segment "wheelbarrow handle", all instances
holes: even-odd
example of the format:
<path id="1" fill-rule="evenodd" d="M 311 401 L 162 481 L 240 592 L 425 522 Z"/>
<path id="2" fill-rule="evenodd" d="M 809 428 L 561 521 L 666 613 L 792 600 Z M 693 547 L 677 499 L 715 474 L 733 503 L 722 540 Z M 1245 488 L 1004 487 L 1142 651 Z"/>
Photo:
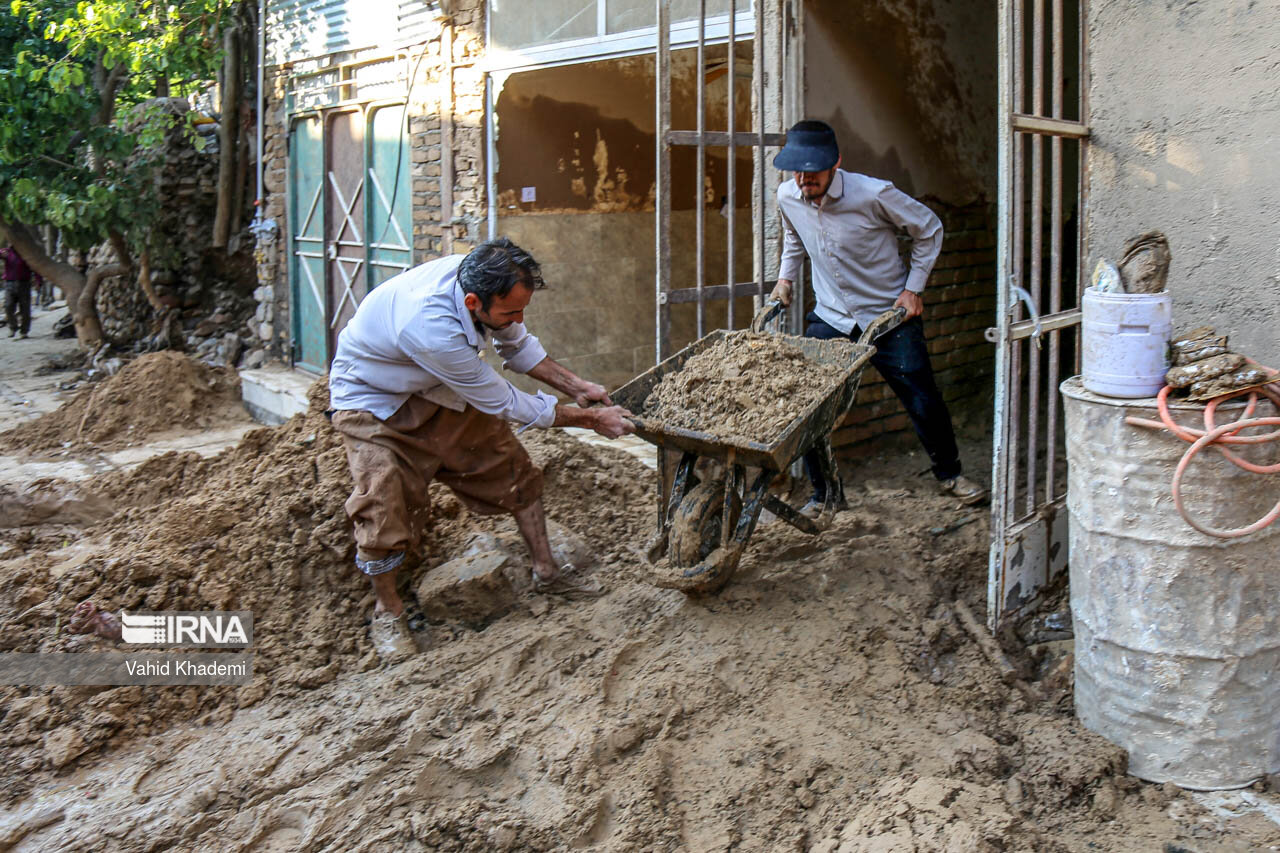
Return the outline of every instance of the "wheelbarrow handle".
<path id="1" fill-rule="evenodd" d="M 861 345 L 866 345 L 871 343 L 877 338 L 897 327 L 904 321 L 907 312 L 905 307 L 898 306 L 883 313 L 870 323 L 862 333 L 857 343 Z"/>
<path id="2" fill-rule="evenodd" d="M 750 327 L 752 332 L 763 332 L 768 323 L 785 310 L 786 306 L 781 301 L 776 299 L 772 299 L 767 302 L 756 314 L 753 318 Z"/>

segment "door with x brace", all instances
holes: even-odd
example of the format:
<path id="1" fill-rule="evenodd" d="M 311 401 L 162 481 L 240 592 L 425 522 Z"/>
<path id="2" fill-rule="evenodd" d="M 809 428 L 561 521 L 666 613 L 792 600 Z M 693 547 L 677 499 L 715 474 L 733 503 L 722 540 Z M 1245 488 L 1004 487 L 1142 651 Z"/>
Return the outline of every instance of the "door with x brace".
<path id="1" fill-rule="evenodd" d="M 360 109 L 329 114 L 325 143 L 326 223 L 325 249 L 327 269 L 328 337 L 329 353 L 335 352 L 337 336 L 354 314 L 357 306 L 368 291 L 366 264 L 367 259 L 364 226 L 365 198 L 364 139 L 365 117 Z"/>

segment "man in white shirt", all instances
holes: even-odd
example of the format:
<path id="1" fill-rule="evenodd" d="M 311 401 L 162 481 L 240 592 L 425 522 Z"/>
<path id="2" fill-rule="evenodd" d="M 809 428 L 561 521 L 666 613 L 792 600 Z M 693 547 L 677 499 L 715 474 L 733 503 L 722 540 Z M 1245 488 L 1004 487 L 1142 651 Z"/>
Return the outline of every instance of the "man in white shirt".
<path id="1" fill-rule="evenodd" d="M 367 295 L 339 337 L 329 379 L 333 426 L 343 434 L 355 488 L 345 507 L 355 529 L 357 567 L 371 579 L 376 602 L 370 633 L 380 654 L 393 659 L 414 651 L 401 599 L 396 590 L 396 570 L 420 541 L 428 510 L 428 485 L 434 478 L 450 487 L 469 510 L 481 514 L 512 513 L 532 555 L 534 582 L 543 587 L 558 579 L 550 548 L 541 499 L 542 476 L 508 426 L 511 421 L 523 428 L 581 426 L 613 439 L 634 431 L 626 410 L 612 404 L 602 386 L 585 381 L 554 361 L 523 325 L 523 312 L 542 281 L 537 261 L 505 237 L 482 244 L 466 256 L 449 256 L 414 268 L 378 286 Z M 506 369 L 525 374 L 576 400 L 577 406 L 560 405 L 551 394 L 521 392 L 480 358 L 480 350 L 491 336 Z"/>
<path id="2" fill-rule="evenodd" d="M 822 121 L 801 121 L 789 130 L 786 143 L 773 162 L 777 168 L 793 172 L 796 179 L 779 185 L 777 196 L 784 227 L 784 241 L 778 282 L 770 296 L 790 306 L 793 283 L 807 254 L 811 261 L 815 307 L 807 316 L 806 336 L 827 339 L 845 337 L 856 341 L 862 329 L 883 312 L 898 306 L 906 310 L 905 322 L 876 340 L 877 353 L 871 361 L 901 401 L 929 457 L 941 491 L 970 506 L 986 499 L 985 489 L 963 476 L 950 415 L 936 385 L 923 332 L 923 291 L 942 244 L 944 228 L 931 210 L 886 181 L 842 170 L 835 132 Z M 806 456 L 806 467 L 815 490 L 802 512 L 813 517 L 819 513 L 827 492 L 816 452 Z M 899 255 L 898 234 L 904 231 L 913 240 L 909 265 Z"/>

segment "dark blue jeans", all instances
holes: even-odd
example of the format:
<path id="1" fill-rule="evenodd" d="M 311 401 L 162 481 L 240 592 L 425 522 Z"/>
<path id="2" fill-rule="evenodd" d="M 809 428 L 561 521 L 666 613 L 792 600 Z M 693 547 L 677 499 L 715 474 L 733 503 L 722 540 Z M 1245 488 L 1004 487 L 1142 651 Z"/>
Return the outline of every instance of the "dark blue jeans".
<path id="1" fill-rule="evenodd" d="M 960 475 L 961 466 L 952 423 L 947 407 L 936 385 L 923 332 L 923 321 L 917 317 L 904 323 L 877 339 L 874 344 L 877 350 L 871 361 L 902 403 L 931 462 L 934 475 L 940 480 L 947 480 Z M 821 339 L 848 338 L 856 342 L 861 330 L 855 326 L 850 335 L 844 335 L 819 318 L 814 311 L 807 315 L 805 336 Z M 805 466 L 818 499 L 825 498 L 826 484 L 821 479 L 817 452 L 811 451 L 805 455 Z"/>

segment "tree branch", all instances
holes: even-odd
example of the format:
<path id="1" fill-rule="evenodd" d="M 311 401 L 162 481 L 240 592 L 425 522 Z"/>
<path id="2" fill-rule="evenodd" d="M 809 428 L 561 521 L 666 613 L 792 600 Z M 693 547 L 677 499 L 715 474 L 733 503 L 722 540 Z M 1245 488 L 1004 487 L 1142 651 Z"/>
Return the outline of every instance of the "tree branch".
<path id="1" fill-rule="evenodd" d="M 90 312 L 96 312 L 95 300 L 97 291 L 102 280 L 110 277 L 127 274 L 130 268 L 126 265 L 118 264 L 94 267 L 87 276 L 85 285 L 79 296 L 76 314 L 80 316 L 86 316 Z"/>
<path id="2" fill-rule="evenodd" d="M 145 247 L 140 252 L 139 261 L 138 282 L 152 308 L 161 316 L 169 309 L 159 298 L 152 284 L 152 279 L 150 263 L 150 249 Z"/>
<path id="3" fill-rule="evenodd" d="M 23 223 L 10 223 L 0 218 L 0 232 L 14 247 L 32 269 L 43 277 L 62 287 L 65 292 L 69 289 L 66 282 L 71 282 L 73 288 L 84 280 L 82 275 L 75 267 L 55 259 L 46 252 L 41 240 Z"/>
<path id="4" fill-rule="evenodd" d="M 114 113 L 115 97 L 119 86 L 128 74 L 123 66 L 118 64 L 108 71 L 100 91 L 101 95 L 101 102 L 99 118 L 99 124 L 103 126 L 110 124 Z"/>
<path id="5" fill-rule="evenodd" d="M 132 265 L 132 258 L 124 237 L 119 231 L 112 229 L 108 231 L 108 238 L 117 257 L 119 263 L 128 267 Z"/>

